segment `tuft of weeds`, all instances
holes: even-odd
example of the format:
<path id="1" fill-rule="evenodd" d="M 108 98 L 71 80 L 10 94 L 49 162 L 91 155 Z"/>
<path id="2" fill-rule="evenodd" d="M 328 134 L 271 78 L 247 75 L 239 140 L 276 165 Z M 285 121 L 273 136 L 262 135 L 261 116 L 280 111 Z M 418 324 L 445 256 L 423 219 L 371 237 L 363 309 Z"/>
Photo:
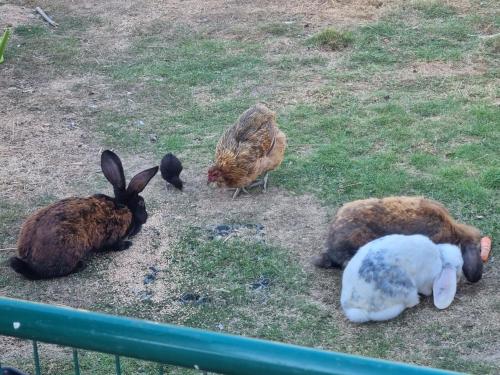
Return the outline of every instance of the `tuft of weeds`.
<path id="1" fill-rule="evenodd" d="M 485 44 L 487 53 L 494 55 L 499 55 L 500 53 L 500 35 L 495 35 L 497 36 L 488 37 L 484 43 Z"/>
<path id="2" fill-rule="evenodd" d="M 409 7 L 410 7 L 418 11 L 423 17 L 428 19 L 445 18 L 450 17 L 456 14 L 456 10 L 451 6 L 440 1 L 432 0 L 420 0 L 409 3 Z"/>
<path id="3" fill-rule="evenodd" d="M 346 48 L 351 45 L 354 41 L 354 37 L 352 32 L 346 31 L 338 31 L 332 28 L 327 28 L 309 38 L 307 42 L 308 44 L 333 51 L 340 50 Z"/>

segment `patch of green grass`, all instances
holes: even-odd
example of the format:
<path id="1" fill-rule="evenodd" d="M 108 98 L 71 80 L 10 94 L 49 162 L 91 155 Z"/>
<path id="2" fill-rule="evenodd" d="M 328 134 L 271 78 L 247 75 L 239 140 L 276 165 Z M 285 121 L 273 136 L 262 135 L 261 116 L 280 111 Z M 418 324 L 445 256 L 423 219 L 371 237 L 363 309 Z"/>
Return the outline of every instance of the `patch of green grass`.
<path id="1" fill-rule="evenodd" d="M 280 124 L 289 137 L 288 154 L 282 166 L 273 175 L 273 179 L 281 185 L 299 192 L 313 192 L 327 202 L 337 205 L 347 201 L 374 196 L 402 195 L 407 194 L 423 195 L 442 201 L 453 213 L 461 215 L 463 220 L 475 224 L 475 213 L 482 215 L 492 215 L 492 220 L 476 222 L 485 232 L 496 231 L 494 223 L 498 214 L 497 209 L 490 203 L 497 201 L 498 165 L 500 156 L 495 145 L 500 142 L 498 110 L 496 106 L 470 102 L 464 97 L 422 100 L 424 87 L 414 87 L 412 91 L 400 89 L 392 92 L 389 101 L 379 101 L 379 92 L 365 93 L 362 100 L 341 92 L 329 103 L 313 105 L 299 105 L 279 116 Z M 296 151 L 305 149 L 309 151 L 305 154 Z"/>
<path id="2" fill-rule="evenodd" d="M 436 1 L 432 0 L 431 1 L 425 0 L 411 2 L 409 6 L 421 13 L 424 17 L 429 19 L 442 18 L 446 18 L 452 16 L 456 14 L 456 10 L 452 7 L 440 1 Z"/>
<path id="3" fill-rule="evenodd" d="M 379 325 L 374 325 L 367 329 L 363 329 L 354 340 L 354 347 L 350 352 L 357 354 L 379 358 L 389 358 L 394 350 L 404 344 L 403 342 L 403 338 L 386 334 L 390 328 Z"/>
<path id="4" fill-rule="evenodd" d="M 497 373 L 498 367 L 491 363 L 479 360 L 461 358 L 456 352 L 455 350 L 448 348 L 444 348 L 433 351 L 431 355 L 436 367 L 447 369 L 454 371 L 475 374 L 492 374 Z"/>
<path id="5" fill-rule="evenodd" d="M 203 319 L 199 319 L 197 326 L 201 323 L 205 329 L 216 323 L 212 320 L 220 318 L 218 308 L 221 305 L 227 306 L 227 311 L 234 313 L 234 309 L 254 305 L 259 305 L 259 299 L 264 298 L 270 302 L 275 299 L 282 300 L 286 294 L 296 295 L 304 290 L 306 279 L 305 275 L 294 261 L 290 260 L 290 256 L 281 249 L 271 247 L 259 242 L 251 242 L 210 240 L 207 233 L 200 229 L 193 228 L 184 235 L 172 256 L 176 263 L 181 265 L 187 277 L 178 282 L 179 289 L 188 292 L 195 292 L 201 295 L 206 295 L 212 302 L 201 307 Z M 269 290 L 261 293 L 252 289 L 251 284 L 263 276 L 269 280 Z M 193 319 L 193 325 L 197 319 L 196 314 Z"/>
<path id="6" fill-rule="evenodd" d="M 487 38 L 485 42 L 484 43 L 486 47 L 486 51 L 494 56 L 498 56 L 500 53 L 500 35 L 499 37 L 498 35 L 493 37 Z"/>
<path id="7" fill-rule="evenodd" d="M 38 77 L 48 79 L 62 70 L 75 73 L 87 70 L 93 70 L 95 65 L 94 50 L 86 51 L 86 43 L 82 43 L 82 33 L 93 25 L 98 25 L 100 21 L 99 17 L 73 17 L 68 16 L 58 18 L 61 27 L 55 28 L 33 25 L 28 26 L 22 25 L 15 28 L 14 33 L 16 47 L 8 50 L 15 68 L 21 70 L 27 75 L 32 74 Z M 37 66 L 36 72 L 30 68 Z"/>
<path id="8" fill-rule="evenodd" d="M 244 74 L 252 73 L 260 61 L 259 52 L 256 46 L 229 41 L 223 41 L 205 38 L 199 35 L 183 36 L 168 44 L 161 44 L 159 37 L 142 38 L 129 53 L 134 57 L 127 65 L 122 63 L 109 67 L 109 71 L 114 79 L 133 81 L 139 79 L 147 78 L 151 79 L 159 78 L 162 85 L 174 85 L 186 88 L 214 83 L 218 86 L 225 87 L 232 84 Z"/>
<path id="9" fill-rule="evenodd" d="M 47 33 L 48 31 L 46 27 L 34 25 L 29 26 L 21 25 L 14 29 L 14 33 L 22 37 L 29 38 L 38 37 L 43 35 Z"/>
<path id="10" fill-rule="evenodd" d="M 348 31 L 338 31 L 334 29 L 330 28 L 326 28 L 308 39 L 308 44 L 316 46 L 334 51 L 343 49 L 351 45 L 354 41 L 354 37 L 352 33 Z"/>
<path id="11" fill-rule="evenodd" d="M 300 56 L 283 56 L 277 61 L 273 61 L 272 64 L 278 69 L 295 69 L 298 67 L 306 67 L 325 66 L 328 60 L 326 58 L 319 56 L 310 56 L 306 57 Z"/>
<path id="12" fill-rule="evenodd" d="M 413 166 L 422 171 L 428 170 L 430 169 L 439 162 L 439 158 L 434 155 L 428 153 L 420 152 L 416 152 L 412 154 L 410 158 L 410 162 Z"/>
<path id="13" fill-rule="evenodd" d="M 279 37 L 282 36 L 295 36 L 299 35 L 302 31 L 302 27 L 296 23 L 292 22 L 275 22 L 267 24 L 261 26 L 259 29 L 268 34 Z"/>
<path id="14" fill-rule="evenodd" d="M 416 102 L 413 106 L 412 111 L 418 115 L 422 117 L 430 117 L 437 116 L 451 112 L 460 108 L 460 106 L 464 104 L 456 101 L 451 98 L 446 98 L 442 99 L 440 98 L 438 99 L 429 99 Z"/>
<path id="15" fill-rule="evenodd" d="M 480 177 L 482 185 L 487 188 L 499 190 L 500 188 L 500 169 L 497 165 L 496 167 L 491 167 L 486 169 L 482 172 L 481 173 L 481 177 Z"/>
<path id="16" fill-rule="evenodd" d="M 132 150 L 140 150 L 149 139 L 149 135 L 152 131 L 152 125 L 147 123 L 135 114 L 129 114 L 119 113 L 112 111 L 102 111 L 99 115 L 95 125 L 94 126 L 96 130 L 104 135 L 104 141 L 108 144 Z"/>
<path id="17" fill-rule="evenodd" d="M 404 7 L 398 11 L 385 17 L 375 24 L 366 25 L 354 31 L 354 36 L 356 41 L 354 50 L 349 59 L 353 66 L 368 65 L 377 65 L 381 66 L 418 61 L 461 61 L 479 46 L 479 40 L 474 35 L 474 20 L 473 16 L 466 17 L 455 15 L 453 10 L 447 6 L 436 2 L 431 3 L 423 2 L 417 5 L 418 12 L 410 12 Z M 406 20 L 410 18 L 415 26 L 410 27 Z M 442 18 L 438 23 L 435 18 Z"/>
<path id="18" fill-rule="evenodd" d="M 194 33 L 184 33 L 175 38 L 163 38 L 157 35 L 137 38 L 125 60 L 121 59 L 111 60 L 109 64 L 102 68 L 102 73 L 111 77 L 117 90 L 127 91 L 131 94 L 123 97 L 123 112 L 102 112 L 96 115 L 90 127 L 104 134 L 107 144 L 140 150 L 151 150 L 160 154 L 168 151 L 179 151 L 188 146 L 187 153 L 193 147 L 192 155 L 200 156 L 200 149 L 204 151 L 207 143 L 214 141 L 210 138 L 215 133 L 220 135 L 223 126 L 227 126 L 236 120 L 240 113 L 258 100 L 251 97 L 253 82 L 261 80 L 261 71 L 264 61 L 260 47 L 254 44 L 210 39 Z M 217 98 L 214 102 L 203 105 L 197 97 Z M 137 104 L 138 110 L 128 109 L 130 100 Z M 157 142 L 150 142 L 152 134 L 157 138 Z M 137 127 L 137 121 L 142 121 L 143 125 Z"/>

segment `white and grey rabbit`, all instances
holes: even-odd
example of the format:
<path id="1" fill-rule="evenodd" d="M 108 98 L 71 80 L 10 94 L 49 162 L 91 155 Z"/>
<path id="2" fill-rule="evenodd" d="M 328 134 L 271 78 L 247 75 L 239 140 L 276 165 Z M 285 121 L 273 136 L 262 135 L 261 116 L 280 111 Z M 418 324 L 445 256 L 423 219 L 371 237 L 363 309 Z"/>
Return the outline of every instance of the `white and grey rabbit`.
<path id="1" fill-rule="evenodd" d="M 345 268 L 342 281 L 341 305 L 349 320 L 360 323 L 372 320 L 379 321 L 392 319 L 401 313 L 405 308 L 417 305 L 419 301 L 419 293 L 428 296 L 433 294 L 434 304 L 438 309 L 443 309 L 449 306 L 453 300 L 456 292 L 456 287 L 462 273 L 463 259 L 459 247 L 449 244 L 436 244 L 427 237 L 422 235 L 406 235 L 394 234 L 382 237 L 372 241 L 361 247 Z"/>

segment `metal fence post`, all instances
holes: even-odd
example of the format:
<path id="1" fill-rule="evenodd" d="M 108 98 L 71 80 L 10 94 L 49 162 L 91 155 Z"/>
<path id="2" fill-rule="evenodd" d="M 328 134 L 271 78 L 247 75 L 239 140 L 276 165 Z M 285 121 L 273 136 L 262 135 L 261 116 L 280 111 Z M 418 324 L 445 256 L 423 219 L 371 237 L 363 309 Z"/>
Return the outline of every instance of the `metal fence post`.
<path id="1" fill-rule="evenodd" d="M 116 373 L 117 375 L 121 375 L 121 370 L 120 357 L 117 355 L 115 355 L 115 363 Z"/>
<path id="2" fill-rule="evenodd" d="M 35 367 L 35 374 L 37 375 L 41 375 L 41 370 L 39 356 L 38 350 L 37 341 L 33 340 L 32 342 L 33 346 L 33 355 Z"/>
<path id="3" fill-rule="evenodd" d="M 73 348 L 73 363 L 74 365 L 75 375 L 80 375 L 80 369 L 78 357 L 78 353 L 76 349 Z"/>

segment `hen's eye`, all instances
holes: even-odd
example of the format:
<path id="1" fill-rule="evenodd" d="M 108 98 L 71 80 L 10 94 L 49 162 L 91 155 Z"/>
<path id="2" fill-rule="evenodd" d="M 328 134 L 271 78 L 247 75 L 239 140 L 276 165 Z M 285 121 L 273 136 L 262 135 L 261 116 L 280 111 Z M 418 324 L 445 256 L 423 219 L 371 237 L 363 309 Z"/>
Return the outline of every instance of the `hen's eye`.
<path id="1" fill-rule="evenodd" d="M 141 207 L 144 207 L 145 205 L 144 201 L 139 201 L 138 205 Z"/>

